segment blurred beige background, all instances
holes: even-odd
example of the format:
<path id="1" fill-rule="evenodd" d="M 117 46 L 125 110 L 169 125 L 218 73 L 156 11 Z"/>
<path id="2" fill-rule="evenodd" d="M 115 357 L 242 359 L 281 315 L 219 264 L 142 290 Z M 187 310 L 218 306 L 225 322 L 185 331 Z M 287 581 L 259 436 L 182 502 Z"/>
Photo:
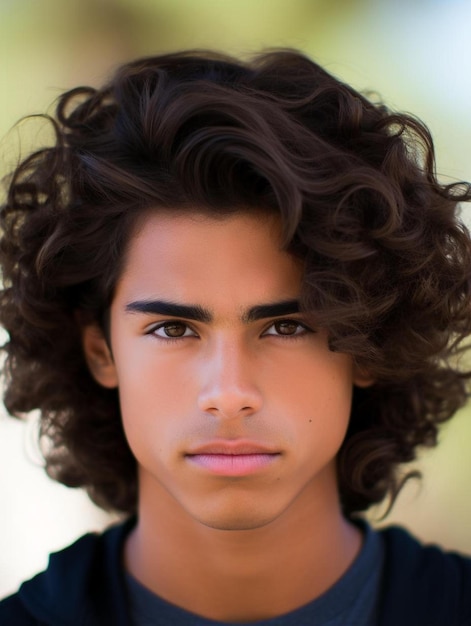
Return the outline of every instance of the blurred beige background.
<path id="1" fill-rule="evenodd" d="M 243 56 L 264 47 L 289 46 L 302 49 L 328 69 L 360 90 L 375 90 L 393 108 L 412 111 L 430 126 L 436 142 L 438 170 L 446 180 L 471 179 L 471 80 L 471 39 L 469 35 L 471 4 L 468 0 L 245 0 L 27 0 L 0 0 L 0 154 L 2 175 L 16 161 L 18 146 L 27 151 L 28 145 L 11 126 L 23 115 L 44 112 L 63 90 L 80 84 L 99 84 L 119 63 L 132 57 L 189 47 L 212 47 Z M 36 424 L 34 414 L 26 425 L 0 414 L 0 597 L 15 589 L 20 581 L 46 566 L 47 554 L 64 546 L 86 530 L 103 528 L 111 519 L 93 507 L 84 495 L 52 483 L 43 475 L 40 456 L 35 445 Z M 424 473 L 423 481 L 407 485 L 386 522 L 402 523 L 425 541 L 435 541 L 446 547 L 471 552 L 471 505 L 468 482 L 471 477 L 471 414 L 467 408 L 443 429 L 439 449 L 425 452 L 417 464 Z"/>

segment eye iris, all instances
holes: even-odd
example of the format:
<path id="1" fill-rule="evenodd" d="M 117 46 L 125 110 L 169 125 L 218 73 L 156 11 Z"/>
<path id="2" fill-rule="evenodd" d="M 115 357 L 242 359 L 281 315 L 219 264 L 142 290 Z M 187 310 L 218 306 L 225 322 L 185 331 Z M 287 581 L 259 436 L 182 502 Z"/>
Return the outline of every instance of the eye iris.
<path id="1" fill-rule="evenodd" d="M 164 326 L 164 331 L 167 336 L 172 337 L 180 337 L 184 335 L 186 329 L 184 324 L 178 323 L 169 323 Z"/>
<path id="2" fill-rule="evenodd" d="M 284 335 L 290 335 L 295 334 L 298 328 L 298 324 L 293 321 L 282 321 L 275 323 L 275 327 L 278 333 Z"/>

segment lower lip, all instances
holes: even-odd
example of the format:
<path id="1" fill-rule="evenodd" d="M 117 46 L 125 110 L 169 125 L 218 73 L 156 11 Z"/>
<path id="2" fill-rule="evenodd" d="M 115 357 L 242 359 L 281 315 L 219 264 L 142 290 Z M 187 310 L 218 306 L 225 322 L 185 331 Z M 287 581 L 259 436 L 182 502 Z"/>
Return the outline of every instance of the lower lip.
<path id="1" fill-rule="evenodd" d="M 277 454 L 267 454 L 260 453 L 256 454 L 227 455 L 225 454 L 205 454 L 187 455 L 189 461 L 215 474 L 225 476 L 242 476 L 252 474 L 265 468 L 276 460 L 281 455 Z"/>

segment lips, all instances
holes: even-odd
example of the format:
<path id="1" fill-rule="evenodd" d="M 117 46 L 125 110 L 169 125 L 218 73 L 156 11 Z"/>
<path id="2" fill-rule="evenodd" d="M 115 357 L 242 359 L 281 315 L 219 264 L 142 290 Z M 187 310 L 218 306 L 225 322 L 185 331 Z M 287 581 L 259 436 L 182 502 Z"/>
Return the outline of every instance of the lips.
<path id="1" fill-rule="evenodd" d="M 263 470 L 275 462 L 282 455 L 279 451 L 254 442 L 238 440 L 240 441 L 220 441 L 210 442 L 193 449 L 185 455 L 188 461 L 199 468 L 214 474 L 222 476 L 243 476 Z"/>
<path id="2" fill-rule="evenodd" d="M 191 449 L 187 454 L 188 456 L 203 454 L 228 455 L 241 455 L 264 454 L 276 454 L 280 451 L 258 443 L 246 440 L 219 440 L 217 441 L 209 442 Z"/>

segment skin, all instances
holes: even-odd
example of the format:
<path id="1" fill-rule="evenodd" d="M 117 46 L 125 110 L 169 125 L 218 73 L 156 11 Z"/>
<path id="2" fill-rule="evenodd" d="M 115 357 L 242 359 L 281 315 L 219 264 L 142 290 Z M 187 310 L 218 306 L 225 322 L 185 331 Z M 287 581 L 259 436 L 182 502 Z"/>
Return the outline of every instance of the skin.
<path id="1" fill-rule="evenodd" d="M 138 464 L 139 492 L 138 523 L 126 542 L 123 558 L 126 568 L 149 589 L 182 608 L 215 620 L 250 622 L 289 612 L 323 593 L 341 577 L 360 550 L 361 533 L 341 515 L 334 462 L 348 427 L 353 384 L 365 385 L 370 383 L 355 371 L 350 355 L 329 352 L 325 330 L 311 328 L 301 313 L 247 320 L 247 313 L 253 307 L 298 299 L 302 277 L 302 264 L 280 248 L 280 228 L 275 216 L 239 214 L 217 220 L 201 213 L 173 214 L 161 211 L 145 216 L 130 241 L 126 260 L 111 307 L 111 354 L 98 327 L 86 326 L 83 332 L 84 349 L 95 380 L 107 387 L 118 387 L 125 433 Z M 140 303 L 158 300 L 205 308 L 208 319 L 197 321 L 142 309 Z M 216 456 L 194 454 L 207 446 L 223 446 L 222 468 L 204 465 Z M 269 452 L 255 457 L 244 454 L 244 447 Z M 224 463 L 236 451 L 235 469 Z M 249 472 L 243 469 L 249 458 Z"/>

